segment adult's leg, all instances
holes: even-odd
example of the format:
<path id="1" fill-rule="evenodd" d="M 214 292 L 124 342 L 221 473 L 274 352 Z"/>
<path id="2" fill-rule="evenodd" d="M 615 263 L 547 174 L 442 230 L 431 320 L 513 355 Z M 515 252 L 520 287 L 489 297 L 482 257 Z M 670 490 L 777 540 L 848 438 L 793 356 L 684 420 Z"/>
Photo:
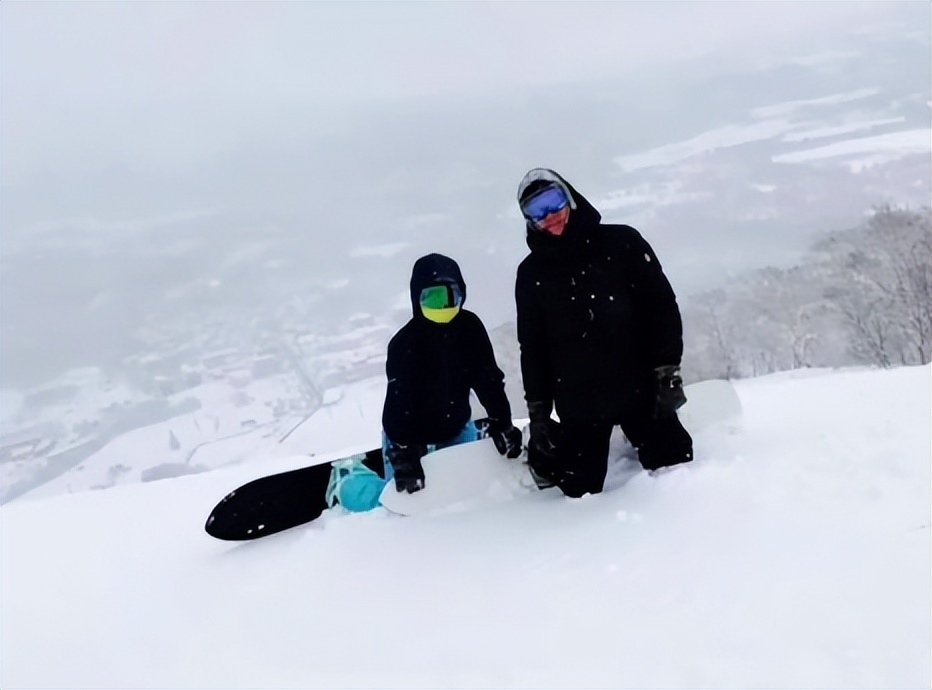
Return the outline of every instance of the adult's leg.
<path id="1" fill-rule="evenodd" d="M 557 449 L 561 473 L 557 478 L 558 484 L 565 495 L 572 497 L 579 497 L 587 493 L 595 494 L 602 492 L 606 473 L 610 438 L 613 425 L 607 422 L 561 420 L 561 435 Z"/>
<path id="2" fill-rule="evenodd" d="M 692 439 L 675 414 L 655 419 L 645 413 L 628 415 L 620 424 L 627 438 L 637 450 L 640 463 L 647 471 L 688 462 L 693 459 L 693 448 Z"/>
<path id="3" fill-rule="evenodd" d="M 559 478 L 564 474 L 560 459 L 554 449 L 560 447 L 561 425 L 553 419 L 546 419 L 548 427 L 547 434 L 549 449 L 542 449 L 533 443 L 529 443 L 527 449 L 527 464 L 532 477 L 538 488 L 543 489 L 553 487 L 559 483 Z"/>

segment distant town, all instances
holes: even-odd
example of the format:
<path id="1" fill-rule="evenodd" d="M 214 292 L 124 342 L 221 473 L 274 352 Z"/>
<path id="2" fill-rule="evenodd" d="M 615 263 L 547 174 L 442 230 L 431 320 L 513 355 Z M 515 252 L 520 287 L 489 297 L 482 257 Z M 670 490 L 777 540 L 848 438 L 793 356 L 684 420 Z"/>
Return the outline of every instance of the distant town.
<path id="1" fill-rule="evenodd" d="M 332 387 L 383 374 L 385 349 L 393 327 L 362 315 L 347 320 L 343 332 L 329 335 L 296 331 L 267 333 L 255 342 L 224 346 L 193 342 L 179 346 L 166 338 L 158 348 L 159 338 L 149 338 L 153 350 L 127 358 L 120 372 L 107 372 L 93 366 L 72 370 L 52 382 L 24 391 L 6 392 L 0 439 L 0 502 L 6 502 L 84 461 L 121 434 L 200 410 L 217 407 L 214 427 L 204 431 L 204 443 L 275 422 L 282 436 L 325 404 L 325 392 Z M 179 443 L 172 433 L 169 443 Z M 222 390 L 222 402 L 214 397 Z"/>

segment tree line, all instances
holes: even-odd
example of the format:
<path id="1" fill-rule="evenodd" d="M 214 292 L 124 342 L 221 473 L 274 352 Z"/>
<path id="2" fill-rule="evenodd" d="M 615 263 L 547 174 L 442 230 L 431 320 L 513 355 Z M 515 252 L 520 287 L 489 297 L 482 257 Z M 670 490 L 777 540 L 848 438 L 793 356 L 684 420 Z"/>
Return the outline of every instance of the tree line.
<path id="1" fill-rule="evenodd" d="M 683 370 L 687 380 L 751 377 L 794 368 L 863 365 L 886 367 L 929 363 L 932 358 L 932 210 L 888 206 L 876 207 L 865 222 L 854 228 L 832 232 L 814 242 L 800 265 L 787 269 L 770 267 L 753 271 L 724 287 L 681 300 L 685 343 Z"/>

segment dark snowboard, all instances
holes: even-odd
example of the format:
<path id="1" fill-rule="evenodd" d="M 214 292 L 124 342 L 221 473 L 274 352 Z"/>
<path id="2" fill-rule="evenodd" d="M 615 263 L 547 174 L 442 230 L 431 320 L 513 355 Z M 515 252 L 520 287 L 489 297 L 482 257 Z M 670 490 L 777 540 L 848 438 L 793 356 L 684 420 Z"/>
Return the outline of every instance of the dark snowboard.
<path id="1" fill-rule="evenodd" d="M 205 529 L 210 536 L 229 541 L 253 540 L 313 521 L 327 509 L 326 494 L 333 465 L 349 458 L 342 458 L 330 462 L 262 477 L 249 482 L 231 492 L 216 505 L 206 521 Z M 369 451 L 361 456 L 363 464 L 384 478 L 385 474 L 381 447 Z M 488 418 L 474 420 L 480 439 L 488 436 Z"/>
<path id="2" fill-rule="evenodd" d="M 205 527 L 209 535 L 221 540 L 238 541 L 255 539 L 273 534 L 315 520 L 327 509 L 326 494 L 333 463 L 324 464 L 293 470 L 256 479 L 232 491 L 218 503 L 208 518 Z M 384 470 L 381 447 L 364 453 L 363 464 L 384 477 Z"/>

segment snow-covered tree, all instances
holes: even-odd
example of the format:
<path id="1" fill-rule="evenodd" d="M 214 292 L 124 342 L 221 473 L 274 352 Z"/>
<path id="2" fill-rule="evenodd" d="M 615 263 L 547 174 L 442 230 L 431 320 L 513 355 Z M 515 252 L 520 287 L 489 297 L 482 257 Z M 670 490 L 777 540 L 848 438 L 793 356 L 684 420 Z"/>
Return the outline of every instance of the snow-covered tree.
<path id="1" fill-rule="evenodd" d="M 684 333 L 684 354 L 683 369 L 686 382 L 714 378 L 738 378 L 742 376 L 737 340 L 731 315 L 735 307 L 724 289 L 703 293 L 690 302 L 690 308 L 683 309 Z"/>
<path id="2" fill-rule="evenodd" d="M 917 211 L 886 206 L 876 209 L 864 226 L 832 233 L 816 243 L 802 264 L 788 269 L 769 267 L 751 272 L 722 288 L 700 294 L 682 302 L 685 341 L 684 376 L 690 380 L 719 377 L 755 376 L 781 370 L 814 366 L 843 366 L 861 362 L 885 367 L 929 362 L 932 355 L 932 226 L 929 208 Z"/>
<path id="3" fill-rule="evenodd" d="M 932 214 L 928 208 L 917 211 L 886 206 L 877 209 L 864 226 L 851 231 L 833 233 L 815 248 L 827 255 L 834 270 L 831 284 L 826 291 L 834 306 L 842 316 L 849 333 L 851 353 L 861 361 L 885 367 L 900 365 L 928 363 L 932 357 Z"/>

